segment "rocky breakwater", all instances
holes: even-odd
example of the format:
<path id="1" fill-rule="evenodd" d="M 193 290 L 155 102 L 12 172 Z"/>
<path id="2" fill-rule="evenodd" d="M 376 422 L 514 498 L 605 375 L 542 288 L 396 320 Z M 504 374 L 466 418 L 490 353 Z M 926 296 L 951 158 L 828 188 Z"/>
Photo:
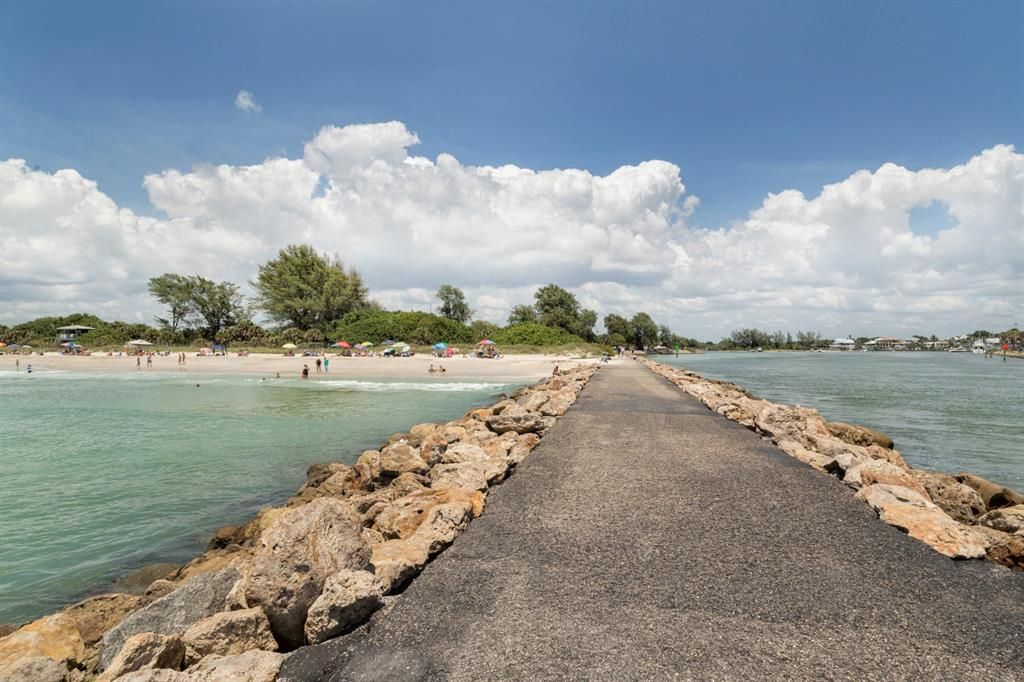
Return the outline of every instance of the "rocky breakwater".
<path id="1" fill-rule="evenodd" d="M 1015 570 L 1024 570 L 1024 495 L 967 473 L 955 475 L 911 468 L 895 448 L 891 438 L 866 427 L 827 421 L 814 409 L 777 404 L 753 396 L 737 384 L 706 379 L 694 373 L 641 358 L 637 361 L 667 379 L 712 410 L 768 438 L 787 454 L 822 472 L 836 477 L 856 491 L 855 496 L 872 507 L 882 521 L 903 531 L 942 554 L 955 559 L 986 558 Z"/>
<path id="2" fill-rule="evenodd" d="M 510 475 L 566 410 L 598 367 L 592 364 L 564 372 L 488 407 L 472 410 L 459 419 L 441 424 L 419 424 L 405 433 L 394 434 L 379 450 L 364 451 L 353 466 L 335 462 L 310 466 L 305 485 L 281 507 L 264 509 L 246 525 L 219 529 L 204 554 L 151 584 L 144 595 L 108 594 L 89 599 L 26 625 L 0 639 L 0 681 L 67 682 L 94 680 L 205 682 L 228 680 L 273 681 L 286 652 L 337 637 L 365 623 L 376 610 L 396 597 L 431 559 L 448 547 L 484 509 L 488 491 Z"/>

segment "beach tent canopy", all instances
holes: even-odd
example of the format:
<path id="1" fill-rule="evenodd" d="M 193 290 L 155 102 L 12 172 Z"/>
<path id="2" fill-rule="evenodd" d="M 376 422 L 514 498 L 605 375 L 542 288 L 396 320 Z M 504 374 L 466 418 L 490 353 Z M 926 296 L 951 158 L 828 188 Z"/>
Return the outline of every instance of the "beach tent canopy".
<path id="1" fill-rule="evenodd" d="M 480 345 L 496 345 L 494 344 L 496 343 L 489 339 L 484 339 L 477 344 Z"/>
<path id="2" fill-rule="evenodd" d="M 297 345 L 289 342 L 282 345 L 282 348 L 288 349 L 292 349 L 297 348 Z"/>
<path id="3" fill-rule="evenodd" d="M 154 344 L 145 340 L 138 339 L 136 340 L 131 340 L 124 345 L 139 346 L 150 346 Z"/>
<path id="4" fill-rule="evenodd" d="M 359 345 L 366 348 L 375 346 L 372 342 L 365 341 L 360 344 Z"/>
<path id="5" fill-rule="evenodd" d="M 389 346 L 391 345 L 395 345 L 397 343 L 394 341 L 389 339 L 385 339 L 382 343 Z"/>
<path id="6" fill-rule="evenodd" d="M 433 348 L 437 350 L 444 350 L 448 347 L 446 343 L 441 342 L 433 344 Z"/>

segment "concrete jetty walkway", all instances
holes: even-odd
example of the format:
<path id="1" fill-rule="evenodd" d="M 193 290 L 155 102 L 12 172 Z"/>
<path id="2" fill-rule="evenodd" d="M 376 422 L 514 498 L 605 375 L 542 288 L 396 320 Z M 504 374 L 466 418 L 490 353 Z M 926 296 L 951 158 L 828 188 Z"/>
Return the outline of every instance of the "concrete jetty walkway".
<path id="1" fill-rule="evenodd" d="M 672 385 L 638 365 L 628 362 L 598 371 L 577 402 L 509 481 L 489 496 L 486 512 L 395 601 L 394 607 L 354 634 L 294 653 L 281 669 L 281 680 L 539 680 L 762 679 L 766 678 L 1024 680 L 1024 576 L 984 561 L 953 562 L 883 523 L 842 484 L 795 461 L 751 432 L 711 412 Z"/>

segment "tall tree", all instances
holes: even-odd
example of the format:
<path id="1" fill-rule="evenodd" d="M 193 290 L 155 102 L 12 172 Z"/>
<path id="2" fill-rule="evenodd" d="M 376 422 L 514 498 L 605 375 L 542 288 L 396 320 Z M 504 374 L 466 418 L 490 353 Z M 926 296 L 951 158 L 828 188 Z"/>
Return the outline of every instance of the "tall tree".
<path id="1" fill-rule="evenodd" d="M 508 318 L 508 325 L 514 325 L 537 321 L 537 313 L 533 306 L 524 304 L 520 304 L 513 307 Z"/>
<path id="2" fill-rule="evenodd" d="M 658 326 L 648 314 L 643 312 L 638 312 L 630 319 L 630 329 L 631 333 L 629 337 L 637 348 L 645 348 L 656 343 L 658 336 Z"/>
<path id="3" fill-rule="evenodd" d="M 598 317 L 594 311 L 580 308 L 579 304 L 575 296 L 565 289 L 554 284 L 550 284 L 535 291 L 535 306 L 538 322 L 547 326 L 558 327 L 578 336 L 589 340 L 593 338 L 593 327 L 596 323 Z"/>
<path id="4" fill-rule="evenodd" d="M 258 293 L 257 302 L 272 320 L 282 323 L 289 323 L 301 329 L 324 329 L 347 313 L 366 305 L 366 289 L 358 272 L 351 269 L 346 271 L 337 257 L 319 254 L 309 245 L 290 245 L 280 251 L 277 257 L 260 266 L 257 279 L 253 284 Z"/>
<path id="5" fill-rule="evenodd" d="M 626 318 L 616 314 L 608 314 L 603 319 L 604 326 L 608 335 L 620 335 L 626 339 L 630 339 L 630 326 L 629 322 Z"/>
<path id="6" fill-rule="evenodd" d="M 230 282 L 216 282 L 196 275 L 193 279 L 193 300 L 195 316 L 204 323 L 206 331 L 210 339 L 216 340 L 222 329 L 234 325 L 246 317 L 241 295 L 238 290 L 238 286 Z"/>
<path id="7" fill-rule="evenodd" d="M 447 284 L 442 284 L 436 293 L 436 297 L 441 301 L 440 314 L 444 317 L 455 321 L 464 324 L 470 319 L 472 313 L 465 299 L 464 293 L 457 287 Z"/>
<path id="8" fill-rule="evenodd" d="M 157 301 L 169 307 L 169 314 L 167 318 L 155 317 L 156 321 L 173 332 L 195 312 L 193 296 L 194 278 L 172 273 L 166 273 L 149 279 L 148 288 L 150 293 Z"/>

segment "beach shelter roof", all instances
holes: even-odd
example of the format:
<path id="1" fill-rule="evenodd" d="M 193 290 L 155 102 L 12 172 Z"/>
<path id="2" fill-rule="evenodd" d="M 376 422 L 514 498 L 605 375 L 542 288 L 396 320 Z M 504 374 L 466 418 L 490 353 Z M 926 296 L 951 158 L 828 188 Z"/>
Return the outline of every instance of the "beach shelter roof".
<path id="1" fill-rule="evenodd" d="M 153 345 L 152 343 L 141 339 L 131 340 L 124 345 L 143 346 L 149 346 Z"/>
<path id="2" fill-rule="evenodd" d="M 58 331 L 90 331 L 95 328 L 87 326 L 79 325 L 68 325 L 55 328 Z"/>
<path id="3" fill-rule="evenodd" d="M 282 348 L 288 349 L 292 349 L 297 348 L 297 345 L 289 342 L 282 345 Z"/>

